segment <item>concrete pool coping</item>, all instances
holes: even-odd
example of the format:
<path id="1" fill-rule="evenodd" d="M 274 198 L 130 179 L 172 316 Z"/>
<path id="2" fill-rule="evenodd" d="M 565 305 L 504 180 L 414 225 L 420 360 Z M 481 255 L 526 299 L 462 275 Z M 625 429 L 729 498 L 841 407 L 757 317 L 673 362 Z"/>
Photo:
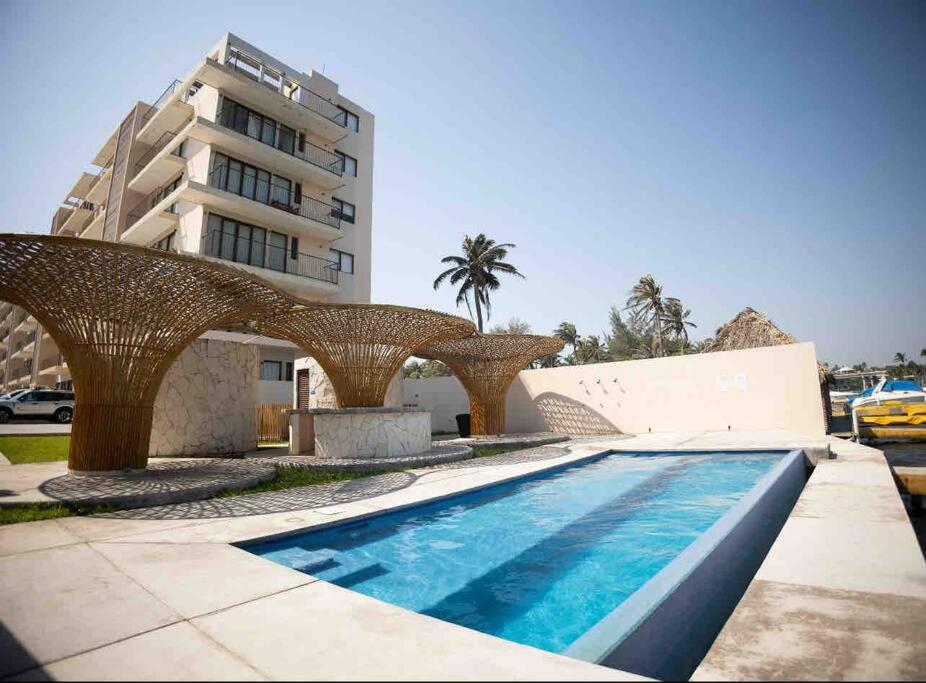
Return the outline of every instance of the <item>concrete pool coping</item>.
<path id="1" fill-rule="evenodd" d="M 227 519 L 137 519 L 71 518 L 0 527 L 0 614 L 8 635 L 3 639 L 0 676 L 48 674 L 57 678 L 285 678 L 642 680 L 635 675 L 532 649 L 398 608 L 266 561 L 232 545 L 291 534 L 452 495 L 597 456 L 604 450 L 784 450 L 830 446 L 836 457 L 819 465 L 740 604 L 695 674 L 695 678 L 748 678 L 760 675 L 779 678 L 922 677 L 922 649 L 916 641 L 926 623 L 926 569 L 897 491 L 883 455 L 874 449 L 829 439 L 776 432 L 694 432 L 682 434 L 646 434 L 615 442 L 604 438 L 568 446 L 563 456 L 541 461 L 460 469 L 418 470 L 408 487 L 362 500 L 315 509 Z M 833 651 L 877 652 L 877 657 L 836 658 L 826 656 Z M 826 617 L 826 628 L 807 623 L 808 608 Z M 757 634 L 756 615 L 773 624 Z M 843 616 L 830 608 L 845 604 L 853 609 Z M 897 647 L 873 649 L 886 641 Z"/>
<path id="2" fill-rule="evenodd" d="M 744 535 L 760 533 L 765 542 L 762 553 L 774 539 L 787 514 L 777 514 L 769 523 L 775 526 L 773 532 L 757 530 L 755 523 L 742 524 L 770 514 L 770 508 L 789 511 L 804 483 L 806 459 L 801 449 L 787 452 L 748 492 L 666 566 L 572 644 L 563 654 L 587 661 L 617 666 L 622 663 L 630 670 L 673 669 L 667 677 L 674 680 L 688 675 L 694 668 L 683 661 L 697 663 L 710 639 L 688 646 L 689 654 L 670 667 L 663 661 L 664 653 L 682 636 L 679 625 L 691 620 L 690 612 L 703 613 L 718 599 L 700 577 L 705 571 L 722 576 L 725 582 L 734 579 L 714 554 L 722 547 L 730 554 L 730 544 Z M 735 558 L 754 572 L 760 558 Z M 686 587 L 684 596 L 675 595 L 678 589 L 692 580 L 695 585 Z M 665 614 L 667 610 L 676 610 L 668 619 L 664 616 L 651 623 L 654 615 Z M 745 584 L 739 580 L 739 592 L 745 589 Z"/>

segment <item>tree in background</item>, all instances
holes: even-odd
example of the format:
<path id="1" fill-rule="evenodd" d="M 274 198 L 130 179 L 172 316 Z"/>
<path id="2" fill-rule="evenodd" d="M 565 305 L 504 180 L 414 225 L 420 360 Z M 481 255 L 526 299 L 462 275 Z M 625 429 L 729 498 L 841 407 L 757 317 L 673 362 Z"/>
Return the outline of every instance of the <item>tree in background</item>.
<path id="1" fill-rule="evenodd" d="M 610 360 L 607 346 L 601 341 L 597 335 L 590 335 L 580 340 L 575 354 L 576 360 L 576 364 L 589 364 L 603 362 Z"/>
<path id="2" fill-rule="evenodd" d="M 654 356 L 664 356 L 664 346 L 663 323 L 665 312 L 665 304 L 662 297 L 662 286 L 657 283 L 651 274 L 646 274 L 633 287 L 626 303 L 626 309 L 631 310 L 632 318 L 645 325 L 651 325 L 653 329 L 653 341 L 651 349 Z"/>
<path id="3" fill-rule="evenodd" d="M 899 365 L 905 365 L 907 361 L 905 354 L 901 352 L 896 352 L 894 358 L 894 362 Z"/>
<path id="4" fill-rule="evenodd" d="M 492 334 L 503 334 L 524 335 L 532 333 L 531 326 L 520 318 L 515 317 L 510 319 L 506 326 L 498 325 L 493 326 L 489 331 Z"/>
<path id="5" fill-rule="evenodd" d="M 498 290 L 501 284 L 495 273 L 504 273 L 524 278 L 515 266 L 505 262 L 509 249 L 517 246 L 509 243 L 498 244 L 481 233 L 474 238 L 466 235 L 462 243 L 462 256 L 450 255 L 441 259 L 441 263 L 450 263 L 455 264 L 438 275 L 432 284 L 436 291 L 448 277 L 450 285 L 458 285 L 456 306 L 465 303 L 472 318 L 471 295 L 475 306 L 478 332 L 483 332 L 483 307 L 485 311 L 485 319 L 489 320 L 491 313 L 491 304 L 490 293 Z"/>
<path id="6" fill-rule="evenodd" d="M 424 379 L 434 377 L 451 376 L 452 372 L 449 367 L 439 361 L 433 360 L 424 360 L 422 361 L 412 360 L 403 367 L 403 376 L 407 379 Z"/>
<path id="7" fill-rule="evenodd" d="M 665 300 L 665 305 L 664 322 L 668 333 L 672 334 L 676 345 L 676 350 L 682 354 L 689 344 L 688 327 L 694 328 L 698 327 L 687 319 L 691 313 L 690 309 L 686 309 L 678 298 L 670 297 Z"/>
<path id="8" fill-rule="evenodd" d="M 561 340 L 568 346 L 572 346 L 572 353 L 566 359 L 566 364 L 575 364 L 576 354 L 580 339 L 574 324 L 566 322 L 562 322 L 553 332 L 553 336 Z"/>

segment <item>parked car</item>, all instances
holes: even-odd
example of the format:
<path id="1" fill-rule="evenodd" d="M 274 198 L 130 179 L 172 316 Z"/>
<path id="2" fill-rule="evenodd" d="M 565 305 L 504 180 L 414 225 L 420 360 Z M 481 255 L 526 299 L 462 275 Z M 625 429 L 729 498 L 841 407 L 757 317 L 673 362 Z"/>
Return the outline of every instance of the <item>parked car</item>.
<path id="1" fill-rule="evenodd" d="M 11 399 L 0 399 L 0 423 L 7 423 L 14 418 L 37 418 L 50 420 L 62 424 L 66 424 L 72 422 L 74 407 L 74 392 L 64 390 L 44 390 L 34 389 L 23 392 Z"/>
<path id="2" fill-rule="evenodd" d="M 19 389 L 0 395 L 0 401 L 7 400 L 13 400 L 18 396 L 30 390 L 30 388 L 25 388 L 23 389 Z"/>

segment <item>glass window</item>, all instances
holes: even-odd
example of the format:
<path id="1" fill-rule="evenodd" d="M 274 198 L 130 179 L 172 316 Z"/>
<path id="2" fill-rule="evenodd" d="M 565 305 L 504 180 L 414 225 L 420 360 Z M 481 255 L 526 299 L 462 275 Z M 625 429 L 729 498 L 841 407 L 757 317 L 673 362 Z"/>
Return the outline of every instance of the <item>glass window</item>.
<path id="1" fill-rule="evenodd" d="M 159 240 L 155 243 L 151 245 L 154 248 L 167 251 L 171 251 L 173 250 L 176 231 L 172 231 L 171 233 Z"/>
<path id="2" fill-rule="evenodd" d="M 289 154 L 294 154 L 296 137 L 294 129 L 293 129 L 281 124 L 279 131 L 279 138 L 277 142 L 277 147 Z"/>
<path id="3" fill-rule="evenodd" d="M 343 116 L 345 121 L 346 127 L 350 130 L 355 132 L 359 132 L 359 119 L 357 115 L 353 113 L 342 107 L 338 108 L 343 112 Z"/>
<path id="4" fill-rule="evenodd" d="M 210 214 L 208 219 L 207 230 L 206 248 L 205 255 L 215 257 L 220 255 L 220 251 L 222 239 L 222 218 L 214 214 Z"/>
<path id="5" fill-rule="evenodd" d="M 331 201 L 334 208 L 333 216 L 350 223 L 354 223 L 355 211 L 355 205 L 343 201 L 333 197 Z"/>
<path id="6" fill-rule="evenodd" d="M 263 117 L 263 126 L 260 141 L 272 146 L 274 142 L 274 138 L 276 133 L 276 121 L 267 117 Z"/>
<path id="7" fill-rule="evenodd" d="M 231 117 L 227 120 L 231 123 L 231 127 L 238 132 L 247 135 L 249 134 L 250 124 L 249 110 L 236 103 L 232 103 L 233 107 L 231 111 Z"/>
<path id="8" fill-rule="evenodd" d="M 257 178 L 258 172 L 256 168 L 249 166 L 244 166 L 243 168 L 240 195 L 253 200 L 256 196 L 257 186 Z"/>
<path id="9" fill-rule="evenodd" d="M 282 272 L 286 272 L 286 246 L 287 236 L 280 233 L 271 232 L 269 239 L 269 247 L 268 268 Z"/>
<path id="10" fill-rule="evenodd" d="M 285 381 L 293 381 L 293 362 L 286 362 Z"/>
<path id="11" fill-rule="evenodd" d="M 236 222 L 226 219 L 223 221 L 221 251 L 221 258 L 228 260 L 234 260 L 236 231 Z"/>
<path id="12" fill-rule="evenodd" d="M 250 226 L 239 223 L 238 227 L 235 256 L 234 260 L 241 263 L 248 263 L 249 259 L 251 232 Z"/>
<path id="13" fill-rule="evenodd" d="M 227 166 L 225 185 L 224 189 L 236 194 L 242 194 L 242 164 L 235 160 L 229 159 Z"/>
<path id="14" fill-rule="evenodd" d="M 338 151 L 334 152 L 338 158 L 342 160 L 343 168 L 345 174 L 356 177 L 357 175 L 357 159 Z"/>
<path id="15" fill-rule="evenodd" d="M 262 361 L 260 368 L 260 379 L 267 381 L 280 381 L 282 378 L 282 361 Z"/>
<path id="16" fill-rule="evenodd" d="M 261 203 L 269 203 L 270 199 L 270 192 L 271 176 L 269 172 L 258 169 L 257 172 L 257 182 L 255 196 L 254 198 Z"/>
<path id="17" fill-rule="evenodd" d="M 350 274 L 354 272 L 354 257 L 352 254 L 334 249 L 331 249 L 329 258 L 336 268 L 342 272 Z"/>
<path id="18" fill-rule="evenodd" d="M 266 232 L 265 228 L 251 227 L 251 248 L 249 262 L 252 266 L 263 267 L 265 262 L 264 251 L 265 253 Z"/>
<path id="19" fill-rule="evenodd" d="M 263 118 L 252 111 L 247 111 L 248 121 L 247 129 L 245 134 L 254 139 L 260 140 L 262 136 Z"/>
<path id="20" fill-rule="evenodd" d="M 218 152 L 214 155 L 212 171 L 210 175 L 211 186 L 222 189 L 226 188 L 227 178 L 228 158 Z"/>
<path id="21" fill-rule="evenodd" d="M 271 200 L 287 207 L 291 206 L 291 181 L 285 178 L 277 177 L 273 180 Z"/>

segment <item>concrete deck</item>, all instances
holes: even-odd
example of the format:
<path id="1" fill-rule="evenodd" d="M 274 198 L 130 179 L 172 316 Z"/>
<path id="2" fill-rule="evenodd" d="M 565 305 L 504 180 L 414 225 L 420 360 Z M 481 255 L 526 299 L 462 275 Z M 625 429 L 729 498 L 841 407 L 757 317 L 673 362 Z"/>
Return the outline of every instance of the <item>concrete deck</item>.
<path id="1" fill-rule="evenodd" d="M 926 566 L 887 462 L 879 450 L 835 439 L 830 442 L 836 458 L 819 462 L 787 522 L 745 594 L 691 680 L 922 680 L 926 675 Z"/>
<path id="2" fill-rule="evenodd" d="M 50 435 L 70 435 L 71 431 L 71 425 L 37 420 L 14 420 L 8 423 L 0 425 L 0 436 L 20 435 L 25 436 Z"/>
<path id="3" fill-rule="evenodd" d="M 245 507 L 207 510 L 208 502 L 120 512 L 106 517 L 72 518 L 0 527 L 0 676 L 74 678 L 262 679 L 311 678 L 369 679 L 640 680 L 637 676 L 533 649 L 397 608 L 253 556 L 230 544 L 283 535 L 449 496 L 593 456 L 603 450 L 789 449 L 802 446 L 824 457 L 829 442 L 779 432 L 651 434 L 615 441 L 598 438 L 494 457 L 322 486 L 227 499 Z M 697 673 L 698 677 L 923 678 L 923 649 L 915 640 L 926 624 L 926 570 L 888 469 L 878 450 L 833 442 L 836 460 L 823 460 L 753 583 Z"/>

